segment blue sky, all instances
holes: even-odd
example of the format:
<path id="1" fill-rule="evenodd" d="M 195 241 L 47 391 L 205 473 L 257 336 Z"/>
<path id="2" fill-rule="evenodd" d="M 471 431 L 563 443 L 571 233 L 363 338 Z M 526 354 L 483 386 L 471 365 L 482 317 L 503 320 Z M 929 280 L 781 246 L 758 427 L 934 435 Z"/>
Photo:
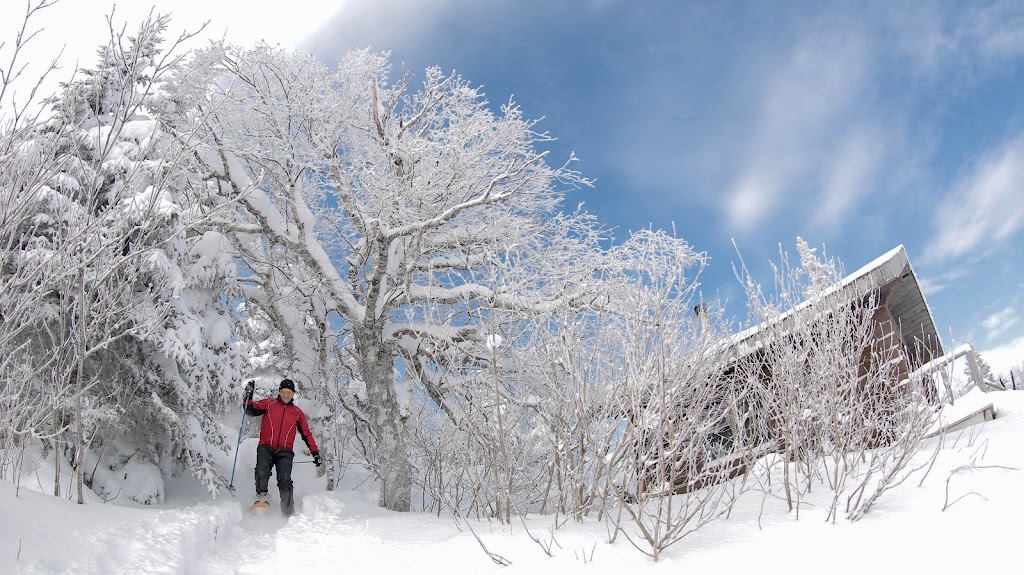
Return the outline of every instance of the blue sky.
<path id="1" fill-rule="evenodd" d="M 237 0 L 154 0 L 118 5 L 114 21 L 136 23 L 155 5 L 158 12 L 172 12 L 175 32 L 212 20 L 201 39 L 224 36 L 245 46 L 259 39 L 313 52 L 330 66 L 349 49 L 368 46 L 391 52 L 395 65 L 419 73 L 430 64 L 456 71 L 481 88 L 496 106 L 513 97 L 529 118 L 545 118 L 540 126 L 555 137 L 552 161 L 561 161 L 573 150 L 581 160 L 576 166 L 598 186 L 570 196 L 572 206 L 581 200 L 621 237 L 641 227 L 670 228 L 712 259 L 702 283 L 704 297 L 727 300 L 730 314 L 743 315 L 743 299 L 732 271 L 736 245 L 760 281 L 771 282 L 767 265 L 781 246 L 793 253 L 796 236 L 826 249 L 852 272 L 898 244 L 905 245 L 947 345 L 969 337 L 998 372 L 1024 359 L 1024 2 L 711 2 L 603 0 L 291 0 L 285 4 Z M 38 21 L 46 28 L 34 45 L 33 62 L 49 61 L 64 44 L 64 71 L 94 62 L 95 46 L 103 41 L 113 0 L 62 0 Z M 10 39 L 24 9 L 20 1 L 0 3 L 0 34 Z"/>
<path id="2" fill-rule="evenodd" d="M 969 337 L 995 369 L 1024 361 L 1024 6 L 1019 2 L 707 2 L 599 0 L 573 2 L 476 0 L 417 2 L 393 0 L 351 0 L 299 45 L 332 65 L 348 50 L 367 46 L 391 52 L 394 64 L 419 73 L 430 64 L 458 73 L 481 88 L 496 106 L 513 97 L 530 118 L 544 118 L 541 127 L 555 137 L 553 161 L 577 153 L 579 170 L 598 181 L 595 189 L 572 195 L 624 236 L 633 228 L 675 226 L 678 235 L 712 258 L 702 283 L 705 297 L 726 299 L 730 313 L 743 314 L 743 299 L 731 267 L 737 258 L 733 240 L 758 278 L 770 284 L 768 260 L 777 259 L 779 244 L 794 254 L 797 235 L 842 261 L 851 272 L 899 244 L 905 245 L 947 345 Z"/>

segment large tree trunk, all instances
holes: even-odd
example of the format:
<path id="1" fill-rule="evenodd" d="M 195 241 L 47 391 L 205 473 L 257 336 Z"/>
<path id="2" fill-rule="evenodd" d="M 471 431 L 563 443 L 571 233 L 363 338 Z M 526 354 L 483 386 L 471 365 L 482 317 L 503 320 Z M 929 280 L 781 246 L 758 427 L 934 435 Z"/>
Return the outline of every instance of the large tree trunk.
<path id="1" fill-rule="evenodd" d="M 378 461 L 373 462 L 381 481 L 379 505 L 393 511 L 409 511 L 411 507 L 411 467 L 406 447 L 405 419 L 402 415 L 393 383 L 393 355 L 388 345 L 381 341 L 378 331 L 368 333 L 356 333 L 355 337 L 361 372 L 366 388 L 366 399 L 369 406 L 370 423 L 376 436 L 378 451 Z"/>

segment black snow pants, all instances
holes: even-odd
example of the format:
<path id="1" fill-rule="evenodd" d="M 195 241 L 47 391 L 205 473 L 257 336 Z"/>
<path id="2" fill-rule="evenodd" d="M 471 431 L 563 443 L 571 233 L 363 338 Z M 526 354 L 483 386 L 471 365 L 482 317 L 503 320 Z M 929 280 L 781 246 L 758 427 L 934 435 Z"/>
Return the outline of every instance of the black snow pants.
<path id="1" fill-rule="evenodd" d="M 277 483 L 280 494 L 282 515 L 290 516 L 294 513 L 293 486 L 291 476 L 294 454 L 293 450 L 276 450 L 267 445 L 259 445 L 257 449 L 257 459 L 255 471 L 256 489 L 257 493 L 267 493 L 269 480 L 272 471 L 272 467 L 276 467 Z"/>

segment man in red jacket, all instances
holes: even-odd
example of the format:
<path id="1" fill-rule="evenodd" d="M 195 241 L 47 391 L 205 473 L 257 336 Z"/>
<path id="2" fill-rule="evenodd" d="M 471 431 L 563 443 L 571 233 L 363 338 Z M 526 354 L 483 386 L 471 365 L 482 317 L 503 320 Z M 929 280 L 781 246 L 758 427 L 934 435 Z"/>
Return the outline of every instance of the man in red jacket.
<path id="1" fill-rule="evenodd" d="M 244 407 L 247 414 L 253 416 L 262 416 L 255 472 L 257 502 L 253 504 L 252 508 L 270 508 L 267 502 L 268 484 L 272 468 L 276 466 L 277 482 L 280 493 L 282 514 L 289 517 L 294 511 L 294 506 L 291 473 L 294 455 L 293 446 L 296 434 L 300 435 L 310 450 L 314 463 L 319 467 L 323 462 L 303 411 L 293 403 L 295 384 L 288 378 L 281 380 L 278 396 L 253 402 L 254 383 L 250 382 L 245 389 Z"/>

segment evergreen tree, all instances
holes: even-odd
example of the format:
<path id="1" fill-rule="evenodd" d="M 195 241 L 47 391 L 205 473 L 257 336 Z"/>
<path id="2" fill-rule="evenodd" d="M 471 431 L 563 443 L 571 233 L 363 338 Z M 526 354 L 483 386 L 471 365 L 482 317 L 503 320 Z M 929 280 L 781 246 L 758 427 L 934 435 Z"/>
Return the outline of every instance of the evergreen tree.
<path id="1" fill-rule="evenodd" d="M 979 371 L 983 381 L 994 385 L 998 385 L 997 380 L 990 366 L 980 353 L 976 353 L 975 355 Z M 971 372 L 970 365 L 964 367 L 964 372 L 968 379 L 968 381 L 973 381 L 973 376 Z M 982 385 L 982 382 L 975 382 L 979 385 Z"/>
<path id="2" fill-rule="evenodd" d="M 25 315 L 26 327 L 16 339 L 35 385 L 24 393 L 30 402 L 46 397 L 58 397 L 52 417 L 32 423 L 32 434 L 50 436 L 58 460 L 66 455 L 77 471 L 80 501 L 83 482 L 99 492 L 118 489 L 105 483 L 108 469 L 157 465 L 165 476 L 184 468 L 214 490 L 225 482 L 215 464 L 215 450 L 227 448 L 217 421 L 245 367 L 232 340 L 238 316 L 230 307 L 241 294 L 236 286 L 234 262 L 223 248 L 222 237 L 205 223 L 211 215 L 204 211 L 180 159 L 191 151 L 166 135 L 165 119 L 150 109 L 167 112 L 162 100 L 156 97 L 160 84 L 180 71 L 181 59 L 162 52 L 162 37 L 169 19 L 157 16 L 142 23 L 135 37 L 112 36 L 110 44 L 100 50 L 100 65 L 68 85 L 51 102 L 54 118 L 37 132 L 30 143 L 49 153 L 48 164 L 57 167 L 35 185 L 11 190 L 31 215 L 7 230 L 15 240 L 2 272 L 18 289 L 43 294 Z"/>

